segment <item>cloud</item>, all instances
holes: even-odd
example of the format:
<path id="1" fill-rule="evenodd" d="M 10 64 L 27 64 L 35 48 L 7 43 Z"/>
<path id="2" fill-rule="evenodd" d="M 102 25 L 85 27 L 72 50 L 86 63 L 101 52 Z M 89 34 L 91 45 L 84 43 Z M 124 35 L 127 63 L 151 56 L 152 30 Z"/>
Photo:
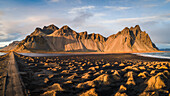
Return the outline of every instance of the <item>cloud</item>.
<path id="1" fill-rule="evenodd" d="M 59 3 L 57 2 L 68 3 L 69 1 L 69 4 L 73 3 L 73 4 L 77 3 L 75 4 L 82 4 L 82 1 L 80 0 L 44 0 L 50 3 Z"/>
<path id="2" fill-rule="evenodd" d="M 145 28 L 146 27 L 155 26 L 153 25 L 160 23 L 157 21 L 145 21 L 147 22 L 143 22 L 142 24 Z"/>
<path id="3" fill-rule="evenodd" d="M 73 8 L 67 13 L 73 13 L 86 12 L 87 10 L 94 9 L 96 7 L 94 6 L 82 6 L 84 7 Z"/>
<path id="4" fill-rule="evenodd" d="M 167 0 L 165 1 L 166 3 L 170 2 L 170 0 Z"/>
<path id="5" fill-rule="evenodd" d="M 84 7 L 80 7 L 72 8 L 71 11 L 70 9 L 68 13 L 72 16 L 72 19 L 70 23 L 74 25 L 72 26 L 79 26 L 79 27 L 83 25 L 90 17 L 94 16 L 94 13 L 89 10 L 91 10 L 95 8 L 95 6 L 82 6 Z"/>
<path id="6" fill-rule="evenodd" d="M 133 8 L 131 7 L 125 7 L 113 6 L 104 6 L 104 8 L 116 10 L 125 10 Z"/>
<path id="7" fill-rule="evenodd" d="M 162 42 L 166 43 L 170 43 L 170 37 L 169 39 L 170 33 L 169 31 L 170 29 L 169 25 L 170 27 L 170 23 L 164 22 L 161 23 L 159 23 L 155 25 L 153 25 L 147 28 L 148 32 L 150 32 L 150 35 L 154 41 L 154 42 L 159 43 L 164 43 Z"/>
<path id="8" fill-rule="evenodd" d="M 15 33 L 17 34 L 4 34 L 0 33 L 0 41 L 3 42 L 7 42 L 15 39 L 21 36 L 20 35 L 20 34 Z"/>
<path id="9" fill-rule="evenodd" d="M 0 15 L 3 15 L 3 11 L 0 11 Z"/>
<path id="10" fill-rule="evenodd" d="M 94 17 L 98 17 L 105 16 L 107 15 L 103 13 L 94 13 Z"/>
<path id="11" fill-rule="evenodd" d="M 83 2 L 81 0 L 75 0 L 75 3 L 76 1 L 79 5 L 80 4 Z"/>
<path id="12" fill-rule="evenodd" d="M 18 28 L 17 30 L 16 27 L 13 27 L 17 25 L 17 23 L 6 21 L 8 22 L 3 22 L 5 21 L 1 20 L 0 27 L 0 41 L 3 42 L 10 41 L 15 39 L 21 36 L 20 34 L 22 33 L 18 32 Z"/>
<path id="13" fill-rule="evenodd" d="M 170 20 L 170 14 L 166 14 L 162 15 L 154 16 L 143 17 L 129 18 L 124 18 L 112 20 L 105 20 L 101 22 L 104 23 L 126 23 L 124 22 L 129 23 L 140 23 L 154 21 L 159 21 L 166 20 L 164 21 L 169 20 Z"/>
<path id="14" fill-rule="evenodd" d="M 116 26 L 115 28 L 116 32 L 117 32 L 122 29 L 126 26 L 130 27 L 133 26 L 137 25 L 137 24 L 141 26 L 141 29 L 146 31 L 150 36 L 154 43 L 155 42 L 169 42 L 170 40 L 169 35 L 170 37 L 170 31 L 169 33 L 170 27 L 167 26 L 170 26 L 170 14 L 161 14 L 163 15 L 151 16 L 143 17 L 129 18 L 125 18 L 110 20 L 104 20 L 99 23 L 103 23 L 101 24 L 106 25 L 110 26 L 108 25 Z"/>
<path id="15" fill-rule="evenodd" d="M 70 21 L 66 18 L 49 18 L 48 16 L 42 15 L 43 16 L 39 15 L 35 16 L 36 15 L 30 15 L 25 18 L 17 20 L 18 19 L 4 19 L 0 20 L 0 42 L 7 42 L 13 40 L 21 40 L 25 38 L 25 36 L 29 35 L 30 33 L 34 31 L 36 27 L 41 27 L 41 28 L 46 25 L 54 24 L 59 25 L 63 25 L 64 22 L 66 24 Z"/>
<path id="16" fill-rule="evenodd" d="M 3 42 L 9 41 L 19 38 L 21 36 L 21 32 L 19 30 L 16 26 L 18 25 L 18 22 L 5 21 L 3 20 L 1 21 L 0 32 L 0 41 Z"/>
<path id="17" fill-rule="evenodd" d="M 147 4 L 149 5 L 144 5 L 144 7 L 149 8 L 155 7 L 160 5 L 154 4 Z"/>
<path id="18" fill-rule="evenodd" d="M 26 23 L 27 21 L 30 22 L 37 22 L 48 19 L 48 16 L 29 16 L 31 17 L 27 17 L 25 20 Z"/>
<path id="19" fill-rule="evenodd" d="M 97 1 L 98 0 L 94 1 L 95 5 L 86 5 L 89 4 L 93 4 L 86 1 L 82 0 L 42 0 L 45 1 L 40 3 L 30 2 L 31 6 L 31 7 L 26 4 L 21 6 L 16 5 L 10 6 L 12 7 L 7 6 L 5 9 L 1 9 L 5 14 L 4 13 L 1 19 L 1 10 L 0 13 L 0 33 L 3 33 L 1 37 L 4 41 L 8 41 L 12 39 L 16 39 L 20 38 L 22 39 L 26 36 L 33 32 L 36 27 L 42 27 L 50 24 L 54 24 L 60 27 L 63 25 L 68 25 L 70 26 L 77 31 L 82 31 L 86 30 L 90 32 L 98 32 L 100 33 L 108 36 L 112 34 L 117 32 L 122 29 L 126 26 L 133 26 L 137 24 L 141 25 L 142 29 L 151 31 L 151 25 L 152 27 L 153 25 L 152 30 L 160 28 L 156 25 L 163 23 L 168 22 L 170 22 L 170 14 L 161 15 L 159 16 L 155 16 L 155 14 L 160 14 L 167 13 L 168 8 L 167 10 L 161 8 L 157 11 L 152 11 L 154 10 L 150 7 L 156 7 L 157 6 L 162 7 L 163 4 L 160 2 L 153 2 L 153 0 L 141 0 L 132 2 L 132 0 L 113 0 L 104 2 L 104 3 L 112 6 L 103 6 Z M 164 7 L 169 8 L 166 3 Z M 4 10 L 9 7 L 10 8 L 12 9 Z M 15 6 L 17 9 L 13 10 Z M 149 7 L 151 8 L 147 8 L 148 10 L 144 7 Z M 123 13 L 118 11 L 121 11 L 124 10 Z M 159 27 L 165 26 L 163 24 Z M 17 35 L 13 34 L 11 33 L 17 33 Z M 132 18 L 127 18 L 127 17 L 131 17 Z M 166 0 L 167 2 L 170 0 Z M 35 4 L 31 4 L 32 3 L 36 3 Z M 161 33 L 157 35 L 159 36 Z M 52 3 L 55 2 L 57 3 Z M 100 8 L 101 5 L 102 7 Z M 140 16 L 142 17 L 137 17 Z"/>
<path id="20" fill-rule="evenodd" d="M 94 15 L 92 13 L 88 13 L 87 11 L 87 13 L 83 12 L 81 13 L 77 16 L 74 18 L 72 22 L 74 26 L 79 26 L 83 25 L 86 21 L 88 19 Z"/>
<path id="21" fill-rule="evenodd" d="M 59 2 L 61 0 L 47 0 L 50 2 Z"/>
<path id="22" fill-rule="evenodd" d="M 129 22 L 133 23 L 132 22 L 147 21 L 148 21 L 156 17 L 154 16 L 150 16 L 152 17 L 144 17 L 130 18 L 124 18 L 112 20 L 105 20 L 101 22 L 104 23 L 118 23 Z"/>

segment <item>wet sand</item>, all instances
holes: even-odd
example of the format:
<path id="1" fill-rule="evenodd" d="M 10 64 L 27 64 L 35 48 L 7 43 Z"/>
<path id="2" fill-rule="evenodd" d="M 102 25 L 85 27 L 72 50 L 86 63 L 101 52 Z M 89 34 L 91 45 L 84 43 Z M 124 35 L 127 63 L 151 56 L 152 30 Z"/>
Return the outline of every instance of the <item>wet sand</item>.
<path id="1" fill-rule="evenodd" d="M 170 59 L 162 59 L 138 56 L 134 54 L 127 53 L 117 54 L 93 54 L 65 56 L 31 57 L 20 55 L 15 53 L 17 63 L 19 68 L 20 74 L 25 86 L 29 92 L 30 96 L 40 96 L 38 95 L 47 96 L 105 96 L 117 96 L 124 95 L 122 96 L 151 95 L 159 95 L 168 96 L 170 89 Z"/>

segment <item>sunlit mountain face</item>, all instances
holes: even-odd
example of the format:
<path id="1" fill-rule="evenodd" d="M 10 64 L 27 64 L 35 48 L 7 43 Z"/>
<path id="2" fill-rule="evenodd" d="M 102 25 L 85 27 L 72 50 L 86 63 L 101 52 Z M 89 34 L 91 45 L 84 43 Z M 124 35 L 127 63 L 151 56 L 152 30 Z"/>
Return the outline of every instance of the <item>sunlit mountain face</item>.
<path id="1" fill-rule="evenodd" d="M 12 51 L 10 50 L 21 52 L 25 51 L 30 52 L 35 51 L 54 52 L 144 52 L 159 51 L 155 44 L 152 42 L 149 36 L 146 32 L 141 30 L 139 25 L 130 28 L 126 27 L 121 31 L 106 38 L 99 34 L 94 34 L 96 33 L 88 34 L 85 30 L 85 32 L 78 33 L 74 30 L 73 30 L 68 26 L 66 25 L 60 28 L 59 28 L 53 24 L 52 25 L 46 26 L 45 25 L 42 29 L 40 28 L 36 28 L 34 32 L 29 35 L 24 39 L 20 42 L 14 42 L 10 44 L 6 47 L 1 50 L 6 51 Z"/>

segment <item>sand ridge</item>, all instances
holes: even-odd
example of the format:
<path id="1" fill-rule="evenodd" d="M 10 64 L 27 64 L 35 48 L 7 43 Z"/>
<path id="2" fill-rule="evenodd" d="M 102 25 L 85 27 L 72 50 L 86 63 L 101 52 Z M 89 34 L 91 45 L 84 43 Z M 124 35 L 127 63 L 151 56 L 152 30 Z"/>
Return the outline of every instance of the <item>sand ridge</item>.
<path id="1" fill-rule="evenodd" d="M 132 54 L 103 54 L 83 55 L 75 56 L 77 55 L 69 56 L 64 56 L 42 57 L 30 57 L 16 54 L 17 62 L 19 66 L 19 70 L 23 73 L 21 76 L 27 89 L 30 91 L 30 95 L 37 96 L 41 95 L 42 96 L 68 96 L 72 95 L 73 96 L 77 95 L 84 96 L 114 96 L 112 95 L 118 96 L 122 95 L 125 96 L 142 95 L 140 96 L 147 95 L 169 95 L 169 91 L 170 65 L 170 61 L 167 59 L 160 59 L 143 57 Z"/>

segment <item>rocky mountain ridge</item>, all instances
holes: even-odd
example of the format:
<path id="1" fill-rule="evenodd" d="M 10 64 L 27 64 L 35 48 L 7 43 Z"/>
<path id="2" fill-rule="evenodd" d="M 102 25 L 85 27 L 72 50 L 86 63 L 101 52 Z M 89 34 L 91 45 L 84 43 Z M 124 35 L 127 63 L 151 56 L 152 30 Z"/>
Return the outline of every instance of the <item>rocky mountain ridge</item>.
<path id="1" fill-rule="evenodd" d="M 13 49 L 16 51 L 25 51 L 23 50 L 31 51 L 35 51 L 39 50 L 44 51 L 58 51 L 75 52 L 73 51 L 82 52 L 130 52 L 149 51 L 157 51 L 158 49 L 155 45 L 151 40 L 148 34 L 144 31 L 144 33 L 137 24 L 135 27 L 128 28 L 128 27 L 125 28 L 121 31 L 106 38 L 99 34 L 94 34 L 96 33 L 89 34 L 85 31 L 86 32 L 81 32 L 79 33 L 75 31 L 68 26 L 66 25 L 60 28 L 59 28 L 52 24 L 53 25 L 45 26 L 44 25 L 43 29 L 39 28 L 36 28 L 34 32 L 29 35 L 17 45 L 18 46 Z"/>
<path id="2" fill-rule="evenodd" d="M 139 25 L 134 26 L 136 27 L 131 27 L 130 29 L 127 27 L 126 27 L 121 31 L 114 35 L 109 36 L 106 42 L 106 46 L 104 51 L 111 51 L 113 50 L 117 52 L 123 52 L 121 51 L 125 52 L 142 51 L 155 51 L 159 49 L 155 46 L 155 45 L 151 40 L 149 36 L 145 31 L 141 31 L 140 27 L 139 26 Z M 110 46 L 111 45 L 113 46 Z"/>
<path id="3" fill-rule="evenodd" d="M 7 46 L 1 49 L 3 51 L 7 51 L 12 50 L 17 47 L 20 42 L 21 41 L 14 41 Z"/>

